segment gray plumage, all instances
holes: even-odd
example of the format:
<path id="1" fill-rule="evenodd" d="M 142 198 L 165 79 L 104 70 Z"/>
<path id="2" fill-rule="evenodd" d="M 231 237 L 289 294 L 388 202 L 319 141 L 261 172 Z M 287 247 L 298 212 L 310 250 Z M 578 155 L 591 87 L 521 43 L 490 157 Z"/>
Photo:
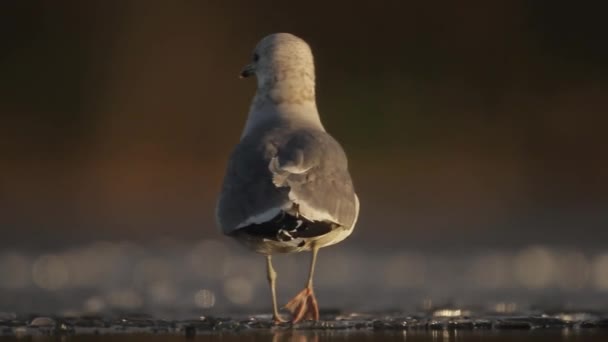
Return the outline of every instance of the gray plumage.
<path id="1" fill-rule="evenodd" d="M 257 46 L 253 63 L 247 67 L 244 72 L 255 72 L 258 79 L 258 90 L 254 98 L 242 137 L 230 157 L 217 207 L 217 221 L 224 233 L 235 237 L 257 251 L 265 254 L 309 250 L 313 243 L 320 247 L 339 242 L 350 234 L 358 216 L 359 204 L 348 169 L 347 158 L 340 144 L 326 132 L 319 118 L 314 97 L 314 67 L 311 50 L 303 40 L 288 34 L 276 34 L 265 38 Z M 282 212 L 311 221 L 327 222 L 332 228 L 330 233 L 319 236 L 303 239 L 297 243 L 280 241 L 246 234 L 242 228 L 270 221 Z"/>

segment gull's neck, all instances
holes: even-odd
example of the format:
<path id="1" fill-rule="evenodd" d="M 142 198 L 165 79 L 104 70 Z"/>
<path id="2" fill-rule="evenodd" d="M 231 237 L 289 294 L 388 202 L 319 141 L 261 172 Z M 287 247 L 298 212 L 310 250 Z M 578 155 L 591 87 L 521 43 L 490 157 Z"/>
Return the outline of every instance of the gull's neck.
<path id="1" fill-rule="evenodd" d="M 258 88 L 252 102 L 244 130 L 242 134 L 241 139 L 251 133 L 258 127 L 269 122 L 274 122 L 279 125 L 314 128 L 313 129 L 325 130 L 320 119 L 315 99 L 315 93 L 314 72 L 313 70 L 312 75 L 308 73 L 299 73 L 285 72 L 270 78 L 258 78 Z"/>

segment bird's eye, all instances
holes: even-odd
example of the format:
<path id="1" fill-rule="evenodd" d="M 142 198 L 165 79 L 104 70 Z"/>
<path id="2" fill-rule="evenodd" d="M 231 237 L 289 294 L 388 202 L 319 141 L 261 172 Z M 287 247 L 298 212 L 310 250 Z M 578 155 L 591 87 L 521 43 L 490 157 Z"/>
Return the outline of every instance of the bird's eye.
<path id="1" fill-rule="evenodd" d="M 253 56 L 253 61 L 256 62 L 259 60 L 259 56 L 256 52 Z"/>

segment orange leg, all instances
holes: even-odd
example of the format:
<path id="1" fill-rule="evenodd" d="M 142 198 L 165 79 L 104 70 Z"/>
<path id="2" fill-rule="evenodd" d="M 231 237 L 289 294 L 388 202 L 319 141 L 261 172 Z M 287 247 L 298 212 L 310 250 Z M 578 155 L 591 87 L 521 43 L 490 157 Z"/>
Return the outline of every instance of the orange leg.
<path id="1" fill-rule="evenodd" d="M 306 319 L 318 321 L 319 319 L 319 313 L 318 304 L 313 289 L 313 277 L 316 261 L 318 249 L 317 247 L 313 247 L 312 252 L 312 257 L 308 281 L 306 287 L 284 306 L 293 314 L 292 322 L 296 323 Z"/>

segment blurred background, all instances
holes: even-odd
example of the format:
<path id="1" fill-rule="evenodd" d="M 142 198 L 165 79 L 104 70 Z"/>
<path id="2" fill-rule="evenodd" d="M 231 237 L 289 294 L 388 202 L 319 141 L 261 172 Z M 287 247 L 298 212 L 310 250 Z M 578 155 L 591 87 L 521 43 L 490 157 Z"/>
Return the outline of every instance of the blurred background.
<path id="1" fill-rule="evenodd" d="M 257 257 L 220 234 L 214 223 L 214 208 L 229 153 L 240 137 L 256 81 L 237 79 L 258 40 L 272 32 L 292 32 L 310 43 L 316 58 L 318 106 L 326 127 L 345 147 L 363 210 L 355 234 L 338 246 L 321 250 L 316 283 L 321 307 L 346 310 L 429 309 L 439 306 L 477 306 L 489 311 L 508 312 L 537 307 L 600 308 L 608 304 L 608 119 L 608 65 L 607 24 L 601 4 L 558 1 L 374 2 L 367 5 L 312 0 L 302 3 L 251 1 L 3 1 L 0 10 L 0 312 L 42 311 L 67 313 L 136 310 L 182 314 L 266 310 L 270 307 L 262 257 Z M 309 255 L 277 257 L 280 301 L 285 303 L 304 283 Z"/>

